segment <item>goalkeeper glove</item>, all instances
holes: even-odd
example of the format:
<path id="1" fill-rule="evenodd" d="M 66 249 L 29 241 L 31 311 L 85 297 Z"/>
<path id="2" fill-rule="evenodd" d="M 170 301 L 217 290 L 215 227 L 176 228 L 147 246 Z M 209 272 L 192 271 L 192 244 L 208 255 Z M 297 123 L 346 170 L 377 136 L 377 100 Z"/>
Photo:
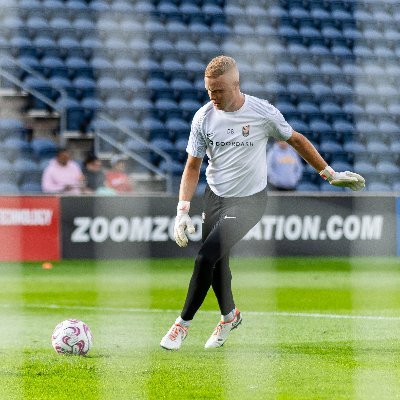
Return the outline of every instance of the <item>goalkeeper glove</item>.
<path id="1" fill-rule="evenodd" d="M 319 173 L 322 178 L 326 180 L 332 185 L 342 187 L 348 187 L 354 191 L 359 191 L 365 187 L 365 179 L 360 175 L 356 173 L 348 171 L 342 172 L 335 172 L 330 166 L 326 166 L 324 170 Z"/>
<path id="2" fill-rule="evenodd" d="M 186 231 L 191 234 L 195 232 L 195 229 L 191 220 L 190 216 L 188 215 L 190 208 L 190 201 L 179 201 L 177 208 L 177 215 L 175 220 L 174 231 L 174 237 L 177 244 L 181 247 L 186 247 L 188 243 L 188 238 L 185 232 Z"/>

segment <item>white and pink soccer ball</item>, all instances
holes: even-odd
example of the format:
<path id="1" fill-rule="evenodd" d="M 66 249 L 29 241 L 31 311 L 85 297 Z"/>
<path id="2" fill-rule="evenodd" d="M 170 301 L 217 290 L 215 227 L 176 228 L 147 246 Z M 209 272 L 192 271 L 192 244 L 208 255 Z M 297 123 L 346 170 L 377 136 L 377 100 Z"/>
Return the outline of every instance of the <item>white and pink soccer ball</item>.
<path id="1" fill-rule="evenodd" d="M 56 326 L 53 332 L 51 340 L 52 341 L 52 345 L 56 352 L 60 354 L 86 355 L 93 345 L 92 334 L 88 326 L 82 321 L 74 319 L 69 319 L 64 321 L 63 321 Z"/>

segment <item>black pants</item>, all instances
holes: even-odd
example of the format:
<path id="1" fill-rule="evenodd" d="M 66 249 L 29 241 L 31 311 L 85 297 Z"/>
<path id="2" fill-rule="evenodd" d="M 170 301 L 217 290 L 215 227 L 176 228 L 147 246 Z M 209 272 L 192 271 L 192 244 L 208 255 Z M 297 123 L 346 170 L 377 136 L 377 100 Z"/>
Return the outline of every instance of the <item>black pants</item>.
<path id="1" fill-rule="evenodd" d="M 230 249 L 245 236 L 248 231 L 261 219 L 266 207 L 267 194 L 265 190 L 250 196 L 235 198 L 223 198 L 215 195 L 207 185 L 204 196 L 204 208 L 202 234 L 202 245 L 195 260 L 194 270 L 190 282 L 187 296 L 181 316 L 184 320 L 192 320 L 195 314 L 202 304 L 210 287 L 212 287 L 217 298 L 222 315 L 226 315 L 235 308 L 231 287 L 231 281 L 232 277 L 229 262 Z"/>

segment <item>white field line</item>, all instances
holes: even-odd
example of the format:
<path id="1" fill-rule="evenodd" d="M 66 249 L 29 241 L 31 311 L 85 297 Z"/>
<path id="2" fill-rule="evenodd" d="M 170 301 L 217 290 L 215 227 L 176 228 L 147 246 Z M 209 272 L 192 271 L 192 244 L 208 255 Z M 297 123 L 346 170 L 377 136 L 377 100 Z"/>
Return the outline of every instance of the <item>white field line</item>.
<path id="1" fill-rule="evenodd" d="M 168 313 L 179 314 L 181 310 L 167 309 L 157 309 L 113 307 L 91 306 L 75 306 L 51 304 L 33 304 L 23 305 L 0 304 L 0 308 L 12 309 L 21 307 L 35 309 L 42 309 L 57 310 L 59 309 L 91 311 L 125 313 L 138 313 L 147 314 Z M 366 320 L 377 321 L 400 321 L 400 317 L 381 316 L 377 315 L 359 315 L 337 314 L 313 313 L 291 312 L 278 312 L 246 311 L 242 311 L 243 314 L 247 315 L 267 317 L 286 317 L 309 318 L 332 319 Z M 207 311 L 199 310 L 198 313 L 205 314 L 218 314 L 216 311 Z"/>

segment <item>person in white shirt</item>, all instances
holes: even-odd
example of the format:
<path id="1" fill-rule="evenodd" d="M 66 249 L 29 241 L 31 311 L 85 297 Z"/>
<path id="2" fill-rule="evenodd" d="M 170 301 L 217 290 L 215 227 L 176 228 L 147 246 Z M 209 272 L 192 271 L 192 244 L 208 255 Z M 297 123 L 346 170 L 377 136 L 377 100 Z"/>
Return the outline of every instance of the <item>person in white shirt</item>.
<path id="1" fill-rule="evenodd" d="M 354 190 L 361 190 L 365 185 L 365 180 L 359 175 L 352 172 L 335 172 L 327 164 L 308 139 L 292 129 L 278 110 L 267 101 L 240 92 L 239 73 L 235 60 L 226 56 L 219 56 L 210 61 L 205 70 L 205 86 L 211 101 L 198 110 L 193 119 L 187 149 L 188 157 L 181 180 L 174 233 L 176 243 L 183 248 L 188 245 L 187 233 L 194 233 L 194 227 L 189 215 L 190 203 L 197 186 L 203 157 L 207 154 L 209 160 L 206 175 L 208 185 L 205 189 L 202 234 L 202 244 L 195 260 L 194 269 L 183 310 L 161 341 L 160 346 L 171 351 L 179 349 L 187 335 L 190 322 L 203 302 L 210 287 L 212 287 L 218 301 L 221 313 L 221 320 L 206 343 L 204 348 L 214 348 L 222 346 L 226 341 L 231 330 L 237 328 L 242 321 L 242 317 L 234 302 L 231 287 L 231 272 L 229 266 L 229 251 L 261 218 L 265 210 L 267 197 L 266 154 L 266 147 L 269 137 L 288 142 L 304 160 L 320 172 L 321 177 L 328 180 L 331 184 L 350 187 Z"/>
<path id="2" fill-rule="evenodd" d="M 303 165 L 297 152 L 285 141 L 277 141 L 272 146 L 267 153 L 267 171 L 268 187 L 270 190 L 287 191 L 291 191 L 295 190 L 302 176 L 303 170 Z"/>

